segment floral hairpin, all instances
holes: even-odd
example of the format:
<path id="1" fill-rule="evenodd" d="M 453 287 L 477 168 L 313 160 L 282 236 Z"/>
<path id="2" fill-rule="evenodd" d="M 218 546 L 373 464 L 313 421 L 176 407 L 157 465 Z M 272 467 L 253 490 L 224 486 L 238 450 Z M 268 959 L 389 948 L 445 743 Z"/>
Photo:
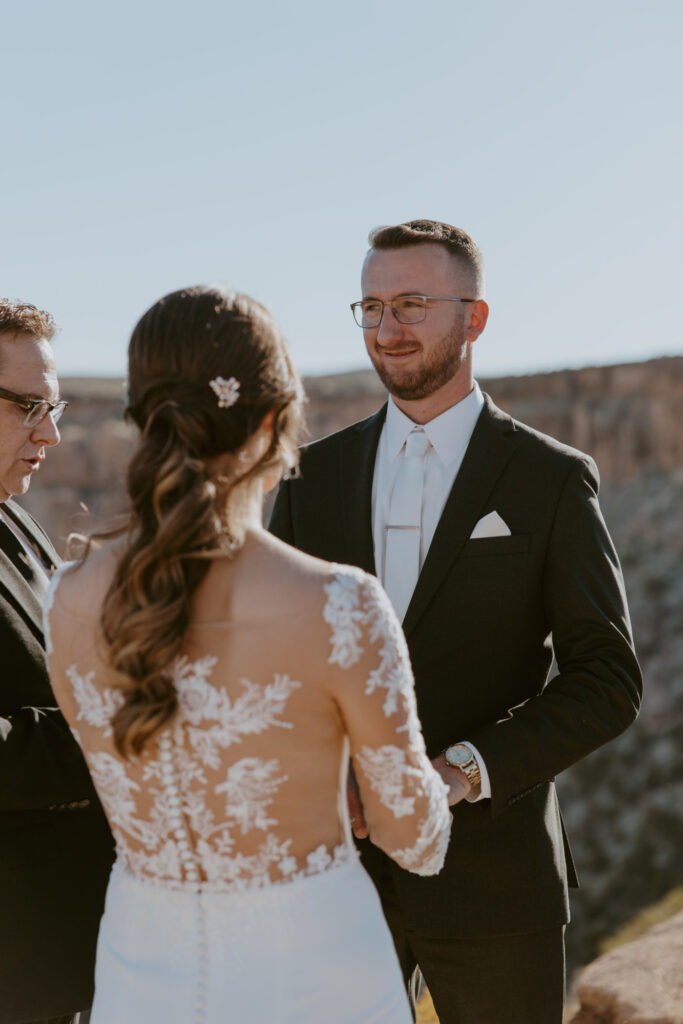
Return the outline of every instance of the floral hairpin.
<path id="1" fill-rule="evenodd" d="M 240 383 L 236 378 L 232 377 L 226 380 L 221 376 L 209 381 L 209 385 L 218 397 L 218 406 L 221 408 L 229 408 L 237 402 L 240 392 Z"/>

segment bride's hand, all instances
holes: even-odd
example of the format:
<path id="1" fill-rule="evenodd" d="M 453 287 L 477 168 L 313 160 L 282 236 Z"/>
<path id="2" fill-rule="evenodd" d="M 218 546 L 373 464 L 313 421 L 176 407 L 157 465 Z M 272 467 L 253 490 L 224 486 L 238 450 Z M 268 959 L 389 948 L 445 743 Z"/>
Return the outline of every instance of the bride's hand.
<path id="1" fill-rule="evenodd" d="M 472 788 L 470 783 L 465 774 L 458 769 L 447 764 L 444 754 L 442 753 L 431 762 L 449 789 L 449 804 L 451 807 L 467 797 Z"/>

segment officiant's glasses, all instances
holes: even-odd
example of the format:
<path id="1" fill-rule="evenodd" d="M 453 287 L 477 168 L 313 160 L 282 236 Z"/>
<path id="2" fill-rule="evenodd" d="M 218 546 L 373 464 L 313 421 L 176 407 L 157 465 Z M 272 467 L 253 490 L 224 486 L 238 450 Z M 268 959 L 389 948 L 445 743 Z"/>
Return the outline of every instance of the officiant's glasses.
<path id="1" fill-rule="evenodd" d="M 351 304 L 351 309 L 356 323 L 361 327 L 367 329 L 378 327 L 381 322 L 385 306 L 389 305 L 397 322 L 404 324 L 417 324 L 426 318 L 428 301 L 469 302 L 473 299 L 417 295 L 402 295 L 391 300 L 383 301 L 372 298 L 361 300 Z"/>
<path id="2" fill-rule="evenodd" d="M 69 403 L 63 400 L 56 403 L 52 403 L 44 399 L 35 400 L 25 395 L 21 395 L 4 388 L 0 387 L 0 398 L 17 405 L 25 411 L 24 426 L 32 428 L 38 425 L 49 414 L 55 425 L 61 417 Z"/>

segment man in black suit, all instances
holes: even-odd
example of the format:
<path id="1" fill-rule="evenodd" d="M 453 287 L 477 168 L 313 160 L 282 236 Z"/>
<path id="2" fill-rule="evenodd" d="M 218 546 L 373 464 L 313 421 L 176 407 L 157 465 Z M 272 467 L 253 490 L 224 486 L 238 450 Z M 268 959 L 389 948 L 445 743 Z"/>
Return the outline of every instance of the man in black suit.
<path id="1" fill-rule="evenodd" d="M 419 878 L 404 871 L 365 840 L 362 857 L 379 890 L 406 979 L 419 963 L 442 1024 L 561 1024 L 564 998 L 564 927 L 568 919 L 567 885 L 577 883 L 552 780 L 557 774 L 625 729 L 637 715 L 641 688 L 619 563 L 599 510 L 597 469 L 590 458 L 513 420 L 480 391 L 473 378 L 472 347 L 487 323 L 481 252 L 471 238 L 455 227 L 434 221 L 415 221 L 373 232 L 362 272 L 362 300 L 352 306 L 371 360 L 392 397 L 373 417 L 309 446 L 302 457 L 301 478 L 282 484 L 270 523 L 274 534 L 315 556 L 357 565 L 380 576 L 403 622 L 415 675 L 418 706 L 428 752 L 450 789 L 455 819 L 445 867 L 435 878 Z M 355 800 L 355 835 L 367 835 L 360 806 Z M 559 673 L 548 679 L 554 652 Z"/>
<path id="2" fill-rule="evenodd" d="M 57 422 L 66 404 L 61 402 L 50 340 L 56 330 L 51 316 L 29 305 L 0 299 L 0 899 L 0 1024 L 34 1021 L 64 1024 L 91 1005 L 96 937 L 112 855 L 111 835 L 80 750 L 55 704 L 47 674 L 41 610 L 50 575 L 60 560 L 44 531 L 11 497 L 26 493 L 49 448 L 60 441 Z"/>

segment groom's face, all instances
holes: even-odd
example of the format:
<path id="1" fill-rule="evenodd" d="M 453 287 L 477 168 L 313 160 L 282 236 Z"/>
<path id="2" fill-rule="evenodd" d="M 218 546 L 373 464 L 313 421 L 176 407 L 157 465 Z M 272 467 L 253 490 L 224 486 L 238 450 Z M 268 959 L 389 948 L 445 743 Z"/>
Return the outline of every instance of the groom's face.
<path id="1" fill-rule="evenodd" d="M 399 398 L 411 401 L 424 398 L 432 394 L 457 375 L 468 356 L 467 328 L 470 304 L 444 301 L 427 303 L 425 319 L 415 324 L 402 324 L 396 318 L 391 307 L 385 306 L 379 327 L 364 330 L 365 345 L 374 367 L 388 391 Z M 404 295 L 420 295 L 467 299 L 473 297 L 471 276 L 445 248 L 437 243 L 426 243 L 397 249 L 371 250 L 366 257 L 361 278 L 363 299 L 372 298 L 388 301 Z"/>

